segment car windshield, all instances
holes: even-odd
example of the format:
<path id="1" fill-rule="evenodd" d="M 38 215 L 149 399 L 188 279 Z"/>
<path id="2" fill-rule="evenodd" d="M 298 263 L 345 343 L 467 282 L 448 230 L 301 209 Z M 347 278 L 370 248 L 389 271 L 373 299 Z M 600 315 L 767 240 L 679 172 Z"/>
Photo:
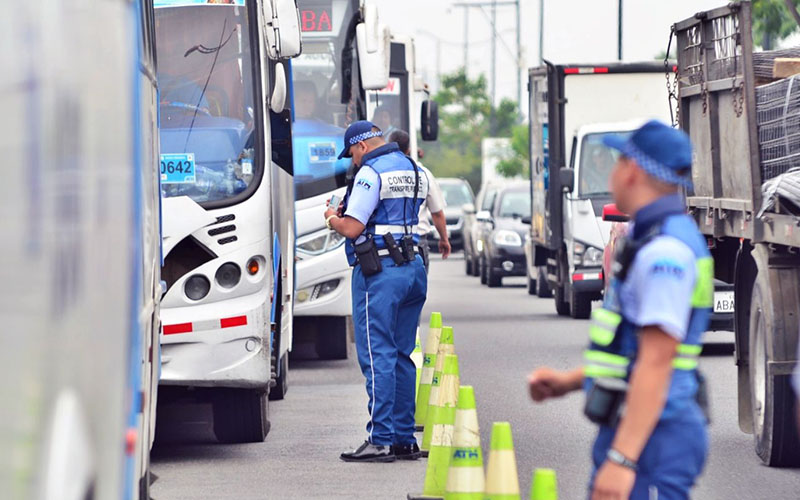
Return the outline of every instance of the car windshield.
<path id="1" fill-rule="evenodd" d="M 357 108 L 358 89 L 353 90 L 349 104 L 342 104 L 342 51 L 345 39 L 345 30 L 353 14 L 351 1 L 298 0 L 301 17 L 303 50 L 302 55 L 292 61 L 294 113 L 293 140 L 296 200 L 300 200 L 330 192 L 345 185 L 347 168 L 352 164 L 349 158 L 337 160 L 338 155 L 343 146 L 344 131 L 349 124 L 358 119 Z M 356 87 L 360 77 L 354 72 L 353 83 Z"/>
<path id="2" fill-rule="evenodd" d="M 462 183 L 439 183 L 447 206 L 454 207 L 459 207 L 465 204 L 473 203 L 472 197 L 468 187 Z"/>
<path id="3" fill-rule="evenodd" d="M 597 198 L 610 197 L 609 184 L 610 174 L 619 156 L 619 152 L 606 146 L 603 142 L 603 137 L 612 135 L 625 137 L 629 136 L 630 132 L 608 132 L 588 134 L 582 140 L 579 170 L 579 196 L 585 198 Z"/>
<path id="4" fill-rule="evenodd" d="M 500 202 L 498 213 L 498 217 L 510 217 L 521 218 L 531 216 L 531 203 L 530 192 L 526 190 L 524 191 L 510 191 L 503 193 Z"/>
<path id="5" fill-rule="evenodd" d="M 262 170 L 256 158 L 253 83 L 248 12 L 243 0 L 231 0 L 228 5 L 209 4 L 172 6 L 177 1 L 157 0 L 155 12 L 158 70 L 160 93 L 161 185 L 163 197 L 189 196 L 198 203 L 218 202 L 236 197 L 258 180 Z"/>

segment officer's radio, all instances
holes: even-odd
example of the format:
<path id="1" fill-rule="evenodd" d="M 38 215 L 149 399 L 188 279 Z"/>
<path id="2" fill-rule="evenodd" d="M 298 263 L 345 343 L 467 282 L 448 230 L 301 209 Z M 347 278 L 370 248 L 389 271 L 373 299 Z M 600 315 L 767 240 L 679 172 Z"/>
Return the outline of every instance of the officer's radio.
<path id="1" fill-rule="evenodd" d="M 383 235 L 384 241 L 390 256 L 396 265 L 400 266 L 406 263 L 406 261 L 400 247 L 398 246 L 396 241 L 391 233 L 387 232 L 387 233 Z"/>
<path id="2" fill-rule="evenodd" d="M 407 262 L 411 262 L 415 260 L 416 254 L 414 247 L 413 235 L 409 234 L 405 234 L 402 238 L 402 251 L 405 258 Z"/>
<path id="3" fill-rule="evenodd" d="M 604 425 L 612 427 L 616 426 L 622 416 L 628 385 L 624 380 L 615 378 L 599 378 L 594 380 L 593 385 L 587 396 L 584 408 L 584 413 L 589 420 L 600 425 Z"/>

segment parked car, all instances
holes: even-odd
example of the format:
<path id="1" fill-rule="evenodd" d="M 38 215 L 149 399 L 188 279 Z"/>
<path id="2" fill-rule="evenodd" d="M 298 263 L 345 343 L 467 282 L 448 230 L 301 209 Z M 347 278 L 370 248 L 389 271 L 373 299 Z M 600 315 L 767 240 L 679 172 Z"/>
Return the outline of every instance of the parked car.
<path id="1" fill-rule="evenodd" d="M 715 278 L 714 304 L 711 319 L 709 326 L 709 331 L 733 331 L 734 325 L 734 286 Z M 628 216 L 620 212 L 613 203 L 604 206 L 602 216 L 603 220 L 613 222 L 610 233 L 609 241 L 604 250 L 603 257 L 603 279 L 607 288 L 613 275 L 613 258 L 616 246 L 620 238 L 624 237 L 628 231 Z"/>
<path id="2" fill-rule="evenodd" d="M 522 221 L 530 217 L 530 188 L 527 182 L 509 184 L 499 189 L 490 210 L 479 211 L 476 215 L 478 240 L 482 249 L 479 259 L 481 282 L 491 287 L 500 287 L 504 276 L 526 276 L 526 264 L 523 243 L 525 237 L 529 232 L 529 225 Z"/>
<path id="3" fill-rule="evenodd" d="M 472 189 L 466 180 L 458 178 L 437 178 L 438 183 L 442 191 L 446 205 L 444 210 L 451 249 L 455 252 L 463 249 L 464 245 L 463 241 L 464 207 L 474 206 L 475 198 Z M 439 233 L 434 227 L 428 235 L 428 241 L 431 251 L 438 251 Z"/>
<path id="4" fill-rule="evenodd" d="M 482 186 L 476 198 L 474 204 L 467 204 L 463 206 L 464 214 L 462 229 L 463 248 L 465 264 L 466 275 L 479 276 L 479 259 L 483 249 L 481 240 L 479 248 L 478 237 L 478 228 L 479 224 L 476 218 L 478 212 L 483 211 L 491 211 L 498 191 L 505 183 L 487 183 Z"/>

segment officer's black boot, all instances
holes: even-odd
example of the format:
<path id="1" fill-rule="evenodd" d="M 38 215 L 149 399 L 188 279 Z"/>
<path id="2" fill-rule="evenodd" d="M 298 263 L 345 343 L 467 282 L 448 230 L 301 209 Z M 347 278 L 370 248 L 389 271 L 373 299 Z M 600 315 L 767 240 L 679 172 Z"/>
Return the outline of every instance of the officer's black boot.
<path id="1" fill-rule="evenodd" d="M 343 453 L 339 456 L 343 461 L 352 462 L 393 462 L 396 458 L 392 446 L 375 445 L 365 441 L 360 447 L 353 451 Z"/>

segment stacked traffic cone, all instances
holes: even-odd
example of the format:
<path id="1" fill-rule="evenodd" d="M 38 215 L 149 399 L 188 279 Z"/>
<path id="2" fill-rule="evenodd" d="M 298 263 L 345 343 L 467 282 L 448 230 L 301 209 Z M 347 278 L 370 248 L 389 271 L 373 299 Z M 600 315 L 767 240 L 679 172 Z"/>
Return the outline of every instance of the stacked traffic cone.
<path id="1" fill-rule="evenodd" d="M 419 387 L 421 376 L 421 372 L 423 361 L 423 356 L 421 347 L 421 343 L 419 333 L 419 326 L 416 333 L 415 348 L 411 354 L 411 358 L 416 368 L 415 398 L 415 401 L 418 395 Z"/>
<path id="2" fill-rule="evenodd" d="M 447 481 L 453 442 L 456 407 L 459 389 L 458 358 L 455 354 L 444 355 L 444 367 L 438 389 L 440 405 L 430 405 L 425 429 L 431 429 L 432 436 L 429 450 L 427 467 L 422 495 L 408 495 L 408 500 L 439 498 L 443 498 L 445 492 Z"/>
<path id="3" fill-rule="evenodd" d="M 430 395 L 432 382 L 442 330 L 442 318 L 441 313 L 433 312 L 430 319 L 429 328 L 423 359 L 423 367 L 419 381 L 416 401 L 415 418 L 416 430 L 422 430 L 425 422 Z"/>
<path id="4" fill-rule="evenodd" d="M 488 463 L 485 500 L 520 500 L 520 494 L 516 462 L 513 446 L 511 427 L 508 422 L 495 422 L 492 429 L 491 440 L 491 448 Z"/>
<path id="5" fill-rule="evenodd" d="M 556 472 L 551 469 L 535 469 L 534 472 L 530 495 L 531 500 L 558 500 Z"/>
<path id="6" fill-rule="evenodd" d="M 453 445 L 444 500 L 483 500 L 485 488 L 484 472 L 479 430 L 473 386 L 460 386 L 455 420 Z"/>
<path id="7" fill-rule="evenodd" d="M 453 335 L 453 328 L 447 326 L 442 328 L 442 332 L 438 349 L 436 365 L 433 375 L 428 403 L 425 413 L 425 419 L 423 427 L 423 438 L 420 447 L 423 456 L 427 456 L 430 446 L 433 429 L 431 425 L 428 424 L 432 422 L 432 412 L 431 408 L 434 406 L 443 406 L 444 402 L 441 394 L 441 386 L 445 357 L 449 354 L 454 354 Z M 455 406 L 455 400 L 452 400 L 453 406 Z M 457 397 L 457 388 L 454 397 Z"/>

